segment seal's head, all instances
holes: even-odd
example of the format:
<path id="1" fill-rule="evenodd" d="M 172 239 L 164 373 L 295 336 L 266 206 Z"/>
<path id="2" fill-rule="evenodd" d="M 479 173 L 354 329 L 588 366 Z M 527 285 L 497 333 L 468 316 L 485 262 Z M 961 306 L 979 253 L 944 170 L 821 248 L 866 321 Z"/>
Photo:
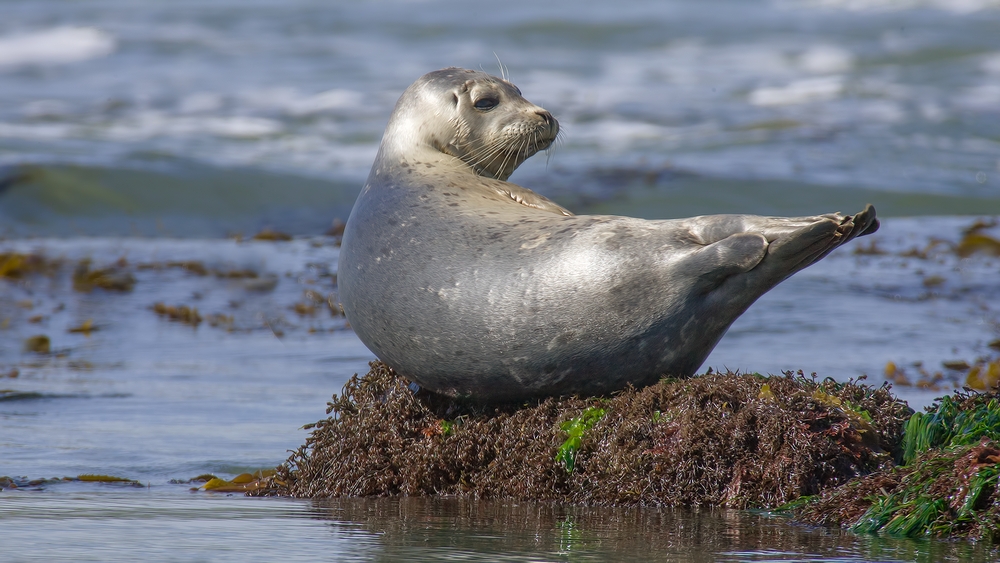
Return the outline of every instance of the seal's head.
<path id="1" fill-rule="evenodd" d="M 519 89 L 508 81 L 477 71 L 458 68 L 448 68 L 426 74 L 407 89 L 397 103 L 383 139 L 381 152 L 411 155 L 425 148 L 458 158 L 478 175 L 504 180 L 527 158 L 551 145 L 558 133 L 558 123 L 549 112 L 524 99 Z"/>

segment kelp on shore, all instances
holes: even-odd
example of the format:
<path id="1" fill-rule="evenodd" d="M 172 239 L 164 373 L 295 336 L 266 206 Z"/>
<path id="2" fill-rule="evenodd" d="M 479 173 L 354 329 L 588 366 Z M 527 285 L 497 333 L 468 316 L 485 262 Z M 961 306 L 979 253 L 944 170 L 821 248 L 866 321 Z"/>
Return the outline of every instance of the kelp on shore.
<path id="1" fill-rule="evenodd" d="M 898 537 L 961 537 L 1000 543 L 1000 391 L 985 394 L 958 393 L 943 397 L 924 413 L 915 413 L 907 423 L 903 437 L 904 464 L 882 470 L 837 488 L 826 491 L 814 499 L 809 499 L 793 512 L 798 520 L 812 524 L 849 528 L 856 533 L 877 533 Z"/>
<path id="2" fill-rule="evenodd" d="M 685 380 L 665 379 L 645 389 L 627 389 L 606 398 L 551 398 L 527 404 L 486 406 L 464 403 L 415 388 L 381 362 L 372 362 L 369 374 L 353 378 L 329 404 L 330 417 L 313 425 L 311 435 L 258 493 L 312 498 L 350 496 L 442 495 L 513 500 L 546 500 L 599 505 L 708 505 L 738 508 L 771 507 L 826 490 L 892 464 L 902 455 L 901 430 L 912 411 L 885 388 L 854 382 L 817 381 L 800 375 L 712 374 Z"/>

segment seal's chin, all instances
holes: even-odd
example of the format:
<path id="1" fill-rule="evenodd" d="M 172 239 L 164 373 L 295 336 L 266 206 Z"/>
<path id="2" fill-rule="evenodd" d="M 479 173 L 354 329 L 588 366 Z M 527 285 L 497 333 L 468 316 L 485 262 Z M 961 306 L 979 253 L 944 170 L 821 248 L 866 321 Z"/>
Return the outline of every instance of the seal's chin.
<path id="1" fill-rule="evenodd" d="M 558 136 L 559 130 L 558 122 L 554 118 L 550 118 L 545 127 L 540 127 L 533 132 L 525 135 L 524 149 L 521 152 L 523 156 L 522 161 L 532 156 L 538 152 L 546 150 L 552 146 Z"/>
<path id="2" fill-rule="evenodd" d="M 461 151 L 455 144 L 438 147 L 441 152 L 460 159 L 478 175 L 504 181 L 526 160 L 538 152 L 545 150 L 552 146 L 556 136 L 552 134 L 543 137 L 539 132 L 531 132 L 505 138 L 502 142 L 495 142 L 491 145 L 479 146 L 472 150 Z"/>
<path id="3" fill-rule="evenodd" d="M 545 150 L 552 146 L 559 132 L 558 122 L 546 111 L 540 110 L 537 115 L 527 119 L 517 119 L 497 129 L 481 131 L 477 136 L 469 133 L 476 129 L 470 128 L 446 144 L 434 145 L 437 150 L 461 160 L 478 175 L 504 181 L 526 160 L 538 152 Z"/>
<path id="4" fill-rule="evenodd" d="M 516 146 L 512 149 L 505 152 L 503 158 L 498 160 L 498 165 L 486 166 L 475 169 L 478 175 L 491 177 L 505 182 L 513 172 L 524 162 L 529 158 L 538 152 L 546 149 L 552 145 L 553 139 L 541 140 L 543 139 L 524 139 L 526 140 Z"/>

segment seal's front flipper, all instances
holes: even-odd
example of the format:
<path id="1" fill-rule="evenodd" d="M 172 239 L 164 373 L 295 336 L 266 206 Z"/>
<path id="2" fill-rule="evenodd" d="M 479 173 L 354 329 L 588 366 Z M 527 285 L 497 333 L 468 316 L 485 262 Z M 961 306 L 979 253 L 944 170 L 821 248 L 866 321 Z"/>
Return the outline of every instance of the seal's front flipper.
<path id="1" fill-rule="evenodd" d="M 714 290 L 730 277 L 747 272 L 755 268 L 765 257 L 769 246 L 765 237 L 759 233 L 738 233 L 700 249 L 685 261 L 685 268 L 697 275 L 696 291 L 704 293 Z"/>
<path id="2" fill-rule="evenodd" d="M 525 206 L 534 208 L 566 216 L 573 216 L 574 214 L 543 196 L 542 196 L 531 190 L 518 185 L 504 182 L 498 189 L 505 195 L 509 196 L 514 201 Z"/>

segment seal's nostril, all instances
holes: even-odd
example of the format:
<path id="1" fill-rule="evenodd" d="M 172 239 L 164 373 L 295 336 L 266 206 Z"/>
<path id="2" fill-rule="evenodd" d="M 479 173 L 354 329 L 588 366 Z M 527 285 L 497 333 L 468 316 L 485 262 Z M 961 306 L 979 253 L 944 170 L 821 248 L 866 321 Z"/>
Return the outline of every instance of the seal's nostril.
<path id="1" fill-rule="evenodd" d="M 542 119 L 546 124 L 551 124 L 553 119 L 551 114 L 545 110 L 540 110 L 536 112 Z"/>

